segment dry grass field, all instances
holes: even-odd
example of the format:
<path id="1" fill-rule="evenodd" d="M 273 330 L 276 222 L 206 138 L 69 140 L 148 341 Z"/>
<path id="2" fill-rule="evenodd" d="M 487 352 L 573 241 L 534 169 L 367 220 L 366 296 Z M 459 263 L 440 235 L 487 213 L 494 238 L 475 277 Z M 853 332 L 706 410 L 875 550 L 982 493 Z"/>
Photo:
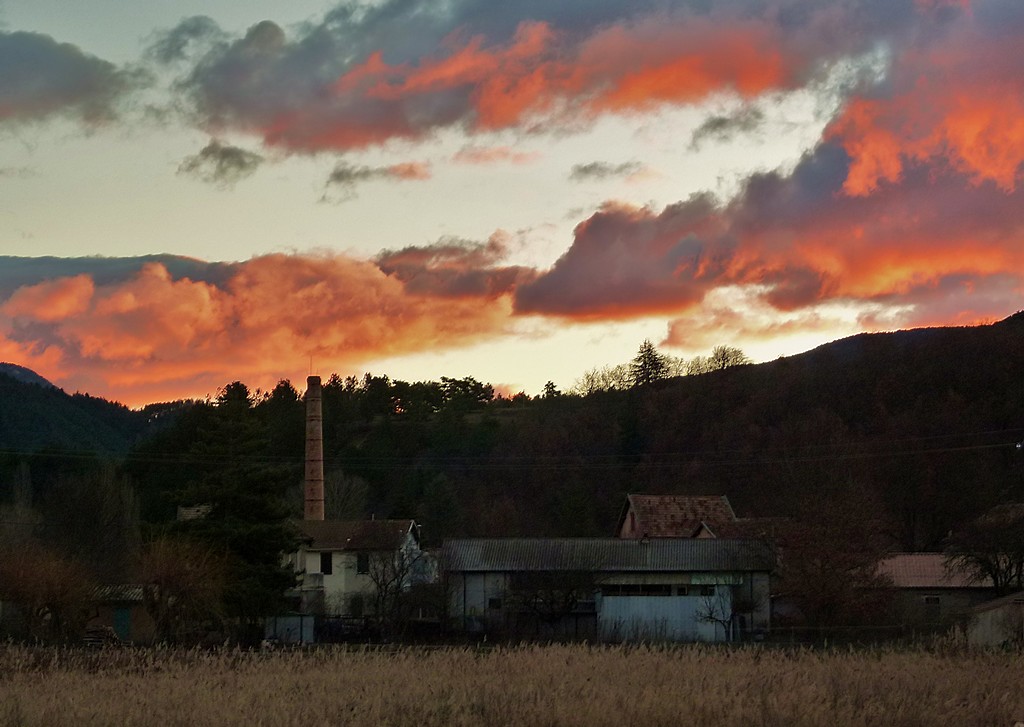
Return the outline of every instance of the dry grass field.
<path id="1" fill-rule="evenodd" d="M 103 726 L 116 725 L 412 725 L 419 727 L 458 725 L 577 725 L 584 727 L 643 725 L 1013 725 L 1024 722 L 1024 658 L 1019 654 L 889 650 L 825 651 L 681 647 L 590 647 L 573 645 L 474 649 L 322 650 L 295 652 L 124 650 L 91 652 L 0 646 L 0 727 L 47 725 Z"/>

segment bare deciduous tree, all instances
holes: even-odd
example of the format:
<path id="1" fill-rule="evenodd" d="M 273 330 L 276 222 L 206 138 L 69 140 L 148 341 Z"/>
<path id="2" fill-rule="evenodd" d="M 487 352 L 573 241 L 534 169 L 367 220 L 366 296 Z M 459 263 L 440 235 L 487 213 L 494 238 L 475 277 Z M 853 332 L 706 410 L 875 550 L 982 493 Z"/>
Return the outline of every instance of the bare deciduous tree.
<path id="1" fill-rule="evenodd" d="M 381 633 L 385 638 L 401 632 L 408 619 L 408 601 L 406 597 L 415 579 L 418 567 L 423 563 L 424 553 L 414 544 L 408 542 L 393 550 L 370 553 L 368 564 L 368 575 L 374 586 L 373 600 L 375 617 Z"/>
<path id="2" fill-rule="evenodd" d="M 701 603 L 696 612 L 696 617 L 699 622 L 714 624 L 716 629 L 720 626 L 727 641 L 731 641 L 733 637 L 734 615 L 733 603 L 728 592 L 723 587 L 716 587 L 713 593 L 702 597 Z"/>
<path id="3" fill-rule="evenodd" d="M 220 620 L 222 612 L 222 598 L 225 585 L 225 559 L 204 545 L 183 539 L 160 537 L 147 544 L 142 555 L 141 569 L 144 605 L 154 622 L 158 640 L 173 642 L 179 640 L 189 630 L 204 622 Z"/>
<path id="4" fill-rule="evenodd" d="M 990 509 L 979 517 L 967 523 L 951 535 L 947 542 L 947 567 L 965 572 L 973 576 L 979 581 L 990 579 L 999 595 L 1024 588 L 1024 503 L 1007 503 Z"/>
<path id="5" fill-rule="evenodd" d="M 86 574 L 81 564 L 60 555 L 37 542 L 23 541 L 19 543 L 7 543 L 0 547 L 0 599 L 16 604 L 21 613 L 31 637 L 45 642 L 66 642 L 80 637 L 91 612 L 95 585 Z"/>

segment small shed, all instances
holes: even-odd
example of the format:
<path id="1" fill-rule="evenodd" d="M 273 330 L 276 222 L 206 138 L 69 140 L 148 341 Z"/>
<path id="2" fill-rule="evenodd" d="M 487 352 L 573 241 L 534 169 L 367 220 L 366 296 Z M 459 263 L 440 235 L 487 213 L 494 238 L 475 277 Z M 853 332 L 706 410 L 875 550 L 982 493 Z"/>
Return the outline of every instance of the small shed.
<path id="1" fill-rule="evenodd" d="M 991 579 L 979 579 L 960 570 L 947 568 L 945 554 L 931 552 L 894 553 L 879 562 L 879 573 L 891 580 L 894 591 L 897 614 L 904 623 L 911 626 L 945 626 L 974 607 L 990 599 L 996 594 Z"/>
<path id="2" fill-rule="evenodd" d="M 660 640 L 669 641 L 732 641 L 764 634 L 770 627 L 769 576 L 775 563 L 770 547 L 757 540 L 685 539 L 624 540 L 616 538 L 497 538 L 446 541 L 441 555 L 455 628 L 471 632 L 489 632 L 546 638 L 596 638 L 612 641 Z"/>
<path id="3" fill-rule="evenodd" d="M 121 642 L 142 643 L 150 643 L 155 640 L 156 629 L 152 618 L 144 606 L 143 589 L 142 584 L 116 584 L 97 587 L 93 595 L 95 611 L 87 626 L 91 628 L 101 627 L 110 629 Z"/>
<path id="4" fill-rule="evenodd" d="M 970 616 L 966 631 L 968 643 L 974 646 L 989 647 L 1024 646 L 1024 591 L 1022 591 L 978 605 L 971 609 Z"/>

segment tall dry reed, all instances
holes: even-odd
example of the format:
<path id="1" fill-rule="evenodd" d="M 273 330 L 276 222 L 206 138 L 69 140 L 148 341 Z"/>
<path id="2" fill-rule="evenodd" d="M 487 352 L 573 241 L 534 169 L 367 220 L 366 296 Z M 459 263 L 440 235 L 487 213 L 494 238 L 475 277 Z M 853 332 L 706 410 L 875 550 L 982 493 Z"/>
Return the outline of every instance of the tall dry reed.
<path id="1" fill-rule="evenodd" d="M 322 649 L 300 652 L 253 653 L 238 651 L 127 650 L 96 652 L 0 647 L 0 727 L 28 725 L 302 725 L 414 725 L 418 727 L 457 725 L 577 725 L 584 727 L 639 725 L 1013 725 L 1024 720 L 1024 661 L 1020 655 L 959 652 L 872 650 L 838 652 L 700 647 L 589 647 L 576 645 L 467 649 Z"/>

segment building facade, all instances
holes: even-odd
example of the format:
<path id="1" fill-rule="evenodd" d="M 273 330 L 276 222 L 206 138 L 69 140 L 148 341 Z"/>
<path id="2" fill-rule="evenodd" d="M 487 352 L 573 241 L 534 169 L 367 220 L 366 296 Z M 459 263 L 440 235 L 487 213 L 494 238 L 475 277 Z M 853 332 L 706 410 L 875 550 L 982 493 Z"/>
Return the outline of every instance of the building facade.
<path id="1" fill-rule="evenodd" d="M 447 541 L 442 551 L 453 628 L 472 633 L 501 633 L 514 636 L 553 638 L 589 638 L 612 641 L 732 641 L 759 638 L 770 630 L 769 576 L 774 566 L 772 552 L 763 542 L 750 540 L 692 539 L 625 540 L 614 538 L 554 539 L 500 538 Z"/>
<path id="2" fill-rule="evenodd" d="M 422 558 L 415 521 L 410 520 L 369 520 L 349 521 L 305 520 L 298 523 L 302 538 L 300 548 L 289 559 L 299 579 L 297 594 L 299 598 L 297 610 L 301 613 L 358 618 L 372 614 L 381 588 L 405 589 L 417 578 Z"/>

